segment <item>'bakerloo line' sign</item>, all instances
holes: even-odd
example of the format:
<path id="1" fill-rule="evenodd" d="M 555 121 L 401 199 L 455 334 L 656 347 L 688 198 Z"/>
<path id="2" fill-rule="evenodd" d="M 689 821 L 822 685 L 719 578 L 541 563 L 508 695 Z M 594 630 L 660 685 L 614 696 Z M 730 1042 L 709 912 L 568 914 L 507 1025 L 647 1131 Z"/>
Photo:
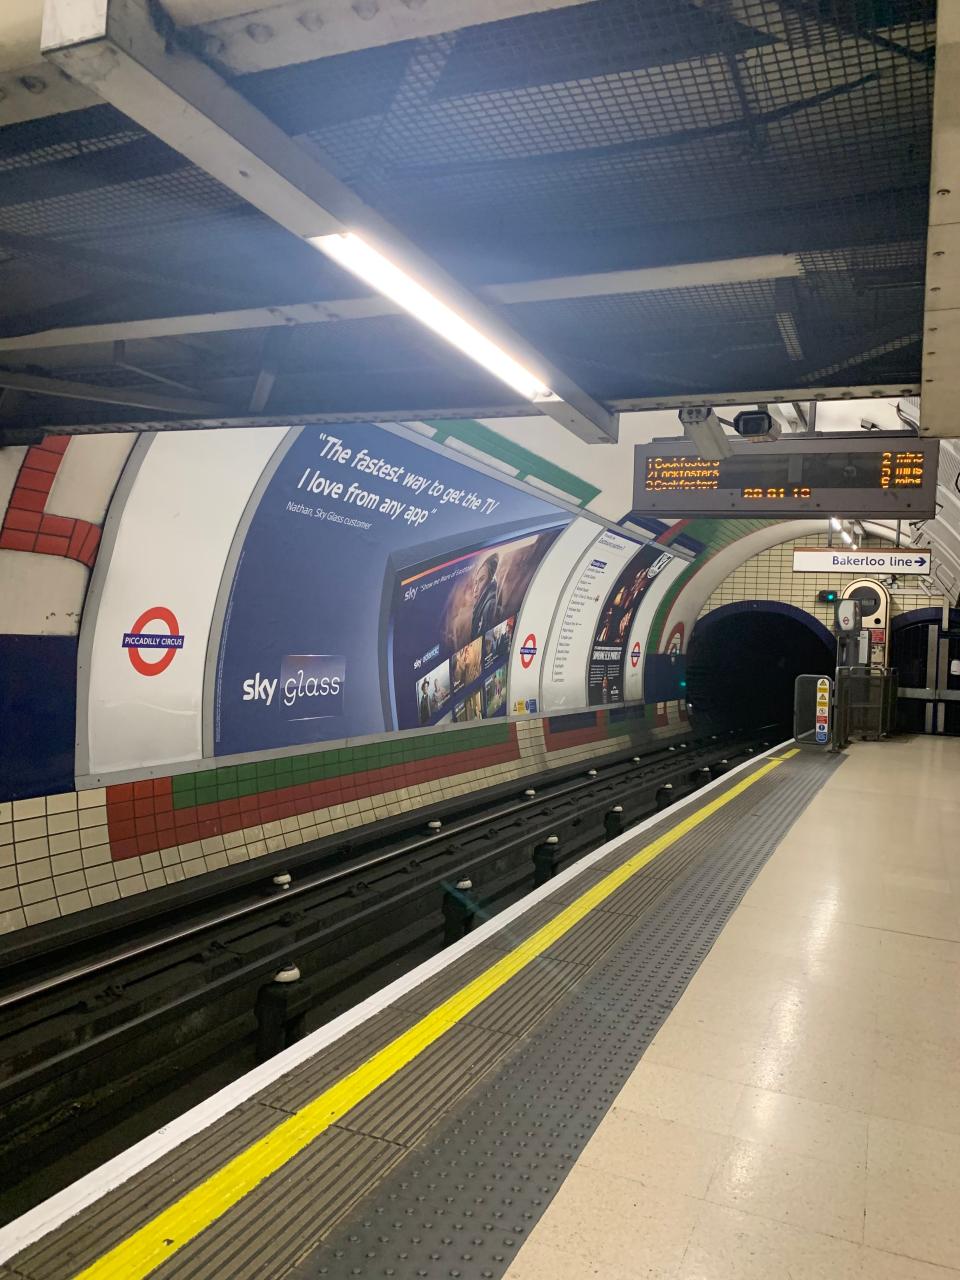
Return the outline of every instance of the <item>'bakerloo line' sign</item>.
<path id="1" fill-rule="evenodd" d="M 793 572 L 837 573 L 871 576 L 909 575 L 929 576 L 931 569 L 931 551 L 926 548 L 855 549 L 822 547 L 812 548 L 795 548 L 793 554 Z"/>

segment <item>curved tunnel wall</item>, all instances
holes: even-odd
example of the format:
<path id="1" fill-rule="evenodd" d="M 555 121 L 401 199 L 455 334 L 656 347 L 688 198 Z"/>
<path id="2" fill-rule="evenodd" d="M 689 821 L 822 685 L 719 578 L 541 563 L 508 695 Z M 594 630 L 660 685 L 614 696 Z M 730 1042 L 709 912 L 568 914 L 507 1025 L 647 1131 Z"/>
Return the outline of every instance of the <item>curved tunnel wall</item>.
<path id="1" fill-rule="evenodd" d="M 0 695 L 5 731 L 0 737 L 0 930 L 19 928 L 513 778 L 636 745 L 685 726 L 684 654 L 692 625 L 712 589 L 749 554 L 796 534 L 797 524 L 750 521 L 654 521 L 618 526 L 637 430 L 628 419 L 620 445 L 603 448 L 604 466 L 580 467 L 583 445 L 559 431 L 537 453 L 484 423 L 379 425 L 50 438 L 35 448 L 0 449 Z"/>

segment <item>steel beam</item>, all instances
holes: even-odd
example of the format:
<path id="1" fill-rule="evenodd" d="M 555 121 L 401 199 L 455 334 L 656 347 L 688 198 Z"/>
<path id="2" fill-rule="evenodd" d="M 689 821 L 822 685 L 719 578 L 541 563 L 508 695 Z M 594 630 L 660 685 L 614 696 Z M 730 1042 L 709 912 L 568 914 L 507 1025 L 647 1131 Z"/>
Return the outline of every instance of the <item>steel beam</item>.
<path id="1" fill-rule="evenodd" d="M 122 388 L 93 385 L 0 369 L 0 387 L 36 394 L 98 403 L 131 406 L 183 416 L 190 415 L 198 416 L 218 413 L 220 405 L 199 399 L 170 397 L 137 388 Z"/>
<path id="2" fill-rule="evenodd" d="M 0 338 L 0 351 L 24 351 L 169 337 L 189 334 L 225 332 L 363 319 L 399 313 L 396 305 L 379 295 L 354 298 L 84 325 L 66 326 Z M 485 301 L 505 305 L 622 295 L 789 278 L 803 273 L 796 254 L 772 254 L 750 257 L 608 272 L 481 286 L 476 291 Z"/>
<path id="3" fill-rule="evenodd" d="M 530 343 L 365 204 L 321 163 L 313 149 L 297 144 L 205 64 L 177 47 L 175 31 L 158 32 L 143 0 L 45 0 L 42 46 L 45 56 L 72 78 L 89 88 L 293 234 L 305 239 L 352 230 L 517 360 L 555 394 L 535 406 L 587 442 L 608 442 L 617 438 L 617 416 L 587 394 Z"/>
<path id="4" fill-rule="evenodd" d="M 463 407 L 440 406 L 417 410 L 405 409 L 329 413 L 271 414 L 233 416 L 183 417 L 179 421 L 136 419 L 106 423 L 101 425 L 75 424 L 44 425 L 45 431 L 63 434 L 93 434 L 118 431 L 175 430 L 199 430 L 225 428 L 283 427 L 335 423 L 366 422 L 406 423 L 439 419 L 477 420 L 532 416 L 531 405 L 514 403 L 509 405 Z M 737 406 L 790 402 L 800 397 L 816 397 L 814 404 L 821 401 L 898 397 L 916 393 L 916 386 L 860 386 L 781 389 L 678 397 L 618 400 L 611 403 L 617 413 L 674 410 L 688 405 Z"/>

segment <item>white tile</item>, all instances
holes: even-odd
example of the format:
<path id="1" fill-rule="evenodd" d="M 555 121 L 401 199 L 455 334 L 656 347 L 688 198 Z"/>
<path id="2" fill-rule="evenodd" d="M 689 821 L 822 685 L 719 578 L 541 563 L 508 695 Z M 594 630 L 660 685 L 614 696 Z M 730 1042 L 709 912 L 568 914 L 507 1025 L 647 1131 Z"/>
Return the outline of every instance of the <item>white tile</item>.
<path id="1" fill-rule="evenodd" d="M 91 902 L 93 906 L 98 906 L 118 900 L 120 896 L 119 890 L 115 882 L 111 882 L 96 886 L 91 886 L 89 890 Z"/>
<path id="2" fill-rule="evenodd" d="M 58 895 L 58 904 L 63 915 L 90 908 L 92 904 L 89 892 L 84 890 L 71 893 Z"/>
<path id="3" fill-rule="evenodd" d="M 87 889 L 83 871 L 74 871 L 67 874 L 54 876 L 54 884 L 58 898 Z"/>
<path id="4" fill-rule="evenodd" d="M 103 806 L 85 806 L 81 803 L 78 812 L 78 825 L 81 830 L 92 827 L 103 826 L 107 825 L 107 809 Z"/>
<path id="5" fill-rule="evenodd" d="M 93 788 L 77 792 L 78 808 L 83 809 L 106 805 L 106 788 Z"/>
<path id="6" fill-rule="evenodd" d="M 21 900 L 24 906 L 56 897 L 54 881 L 50 878 L 37 880 L 20 886 L 20 892 Z"/>
<path id="7" fill-rule="evenodd" d="M 51 835 L 47 838 L 51 855 L 80 849 L 79 831 L 71 830 Z"/>
<path id="8" fill-rule="evenodd" d="M 61 916 L 59 906 L 56 899 L 52 898 L 45 901 L 24 906 L 24 914 L 27 925 L 36 925 Z"/>
<path id="9" fill-rule="evenodd" d="M 14 833 L 14 839 L 17 844 L 32 840 L 38 837 L 45 837 L 47 833 L 46 818 L 42 816 L 28 819 L 17 820 L 13 823 Z"/>
<path id="10" fill-rule="evenodd" d="M 48 815 L 68 813 L 77 809 L 77 792 L 67 792 L 45 797 L 45 808 Z"/>
<path id="11" fill-rule="evenodd" d="M 74 809 L 65 812 L 48 815 L 46 820 L 47 830 L 50 835 L 78 830 L 79 825 L 78 812 Z M 79 844 L 79 837 L 77 843 Z"/>
<path id="12" fill-rule="evenodd" d="M 44 797 L 31 798 L 12 801 L 12 816 L 14 821 L 24 819 L 43 817 L 46 811 Z"/>
<path id="13" fill-rule="evenodd" d="M 26 839 L 15 844 L 15 859 L 18 864 L 29 865 L 30 861 L 43 858 L 47 858 L 51 850 L 49 840 L 45 837 Z"/>

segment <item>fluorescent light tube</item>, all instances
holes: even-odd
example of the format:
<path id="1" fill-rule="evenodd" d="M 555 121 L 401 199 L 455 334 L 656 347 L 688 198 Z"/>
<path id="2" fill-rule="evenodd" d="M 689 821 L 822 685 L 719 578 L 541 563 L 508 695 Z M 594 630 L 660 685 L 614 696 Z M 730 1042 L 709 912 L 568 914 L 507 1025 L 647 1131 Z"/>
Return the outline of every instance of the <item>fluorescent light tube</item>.
<path id="1" fill-rule="evenodd" d="M 837 517 L 831 515 L 830 520 L 830 525 L 834 531 L 840 531 L 842 527 L 841 522 Z"/>
<path id="2" fill-rule="evenodd" d="M 853 545 L 853 539 L 851 535 L 844 529 L 841 534 L 843 541 L 849 545 Z"/>
<path id="3" fill-rule="evenodd" d="M 527 400 L 538 402 L 557 398 L 542 381 L 435 295 L 353 232 L 309 237 L 309 243 L 413 316 L 427 327 L 507 384 Z"/>

